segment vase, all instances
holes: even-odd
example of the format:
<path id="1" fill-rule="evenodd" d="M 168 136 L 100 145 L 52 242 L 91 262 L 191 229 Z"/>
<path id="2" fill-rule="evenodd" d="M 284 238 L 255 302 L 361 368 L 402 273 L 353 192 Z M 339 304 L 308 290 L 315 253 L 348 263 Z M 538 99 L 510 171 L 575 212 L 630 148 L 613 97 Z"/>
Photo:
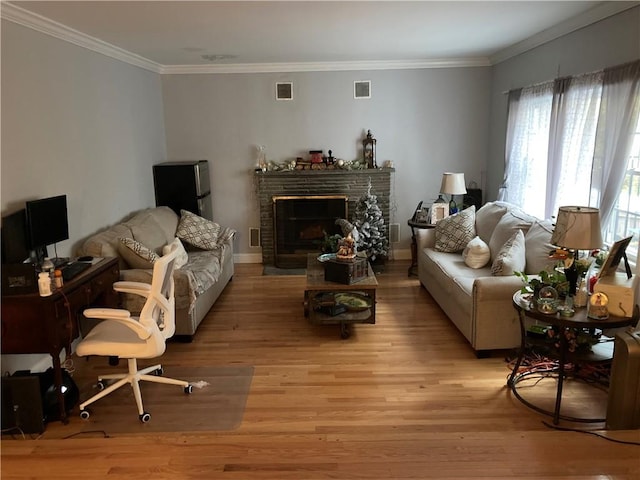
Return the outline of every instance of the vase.
<path id="1" fill-rule="evenodd" d="M 578 272 L 575 266 L 575 262 L 573 262 L 571 266 L 564 269 L 565 276 L 568 282 L 569 282 L 569 286 L 568 295 L 574 296 L 576 294 L 578 283 Z"/>

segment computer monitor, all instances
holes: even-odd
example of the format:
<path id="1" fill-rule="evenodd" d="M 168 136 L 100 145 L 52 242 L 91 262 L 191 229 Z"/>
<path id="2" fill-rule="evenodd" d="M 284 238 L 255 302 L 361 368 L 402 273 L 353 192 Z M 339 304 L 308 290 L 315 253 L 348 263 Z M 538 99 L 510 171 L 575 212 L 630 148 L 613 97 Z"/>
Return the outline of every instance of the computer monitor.
<path id="1" fill-rule="evenodd" d="M 27 237 L 26 220 L 26 211 L 24 208 L 16 212 L 2 217 L 1 245 L 2 259 L 2 264 L 10 264 L 21 263 L 30 258 L 31 254 Z"/>
<path id="2" fill-rule="evenodd" d="M 53 197 L 45 198 L 26 202 L 26 213 L 27 229 L 30 248 L 36 251 L 46 250 L 46 246 L 68 239 L 69 237 L 67 210 L 67 199 L 65 194 Z"/>

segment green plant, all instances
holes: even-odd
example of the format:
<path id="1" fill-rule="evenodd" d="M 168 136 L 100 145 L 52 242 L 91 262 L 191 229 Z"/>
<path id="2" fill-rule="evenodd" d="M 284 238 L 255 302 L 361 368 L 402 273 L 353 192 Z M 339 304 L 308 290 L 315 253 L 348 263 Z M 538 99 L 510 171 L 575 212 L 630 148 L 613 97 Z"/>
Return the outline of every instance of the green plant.
<path id="1" fill-rule="evenodd" d="M 324 231 L 324 237 L 320 245 L 321 251 L 324 253 L 336 253 L 338 250 L 338 243 L 342 238 L 341 234 L 336 234 L 328 235 L 326 231 Z"/>
<path id="2" fill-rule="evenodd" d="M 538 293 L 543 286 L 550 286 L 556 289 L 561 296 L 566 295 L 569 289 L 569 283 L 564 273 L 555 269 L 550 271 L 544 270 L 540 271 L 537 277 L 530 277 L 524 272 L 514 272 L 514 274 L 522 280 L 524 284 L 521 289 L 521 293 L 533 293 L 534 295 Z"/>

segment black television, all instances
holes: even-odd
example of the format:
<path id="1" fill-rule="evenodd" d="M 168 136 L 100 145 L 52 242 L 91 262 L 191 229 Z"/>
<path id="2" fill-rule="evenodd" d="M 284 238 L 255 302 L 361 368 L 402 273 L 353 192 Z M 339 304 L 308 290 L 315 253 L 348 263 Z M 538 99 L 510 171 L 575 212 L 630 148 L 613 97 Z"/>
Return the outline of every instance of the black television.
<path id="1" fill-rule="evenodd" d="M 31 258 L 31 252 L 29 248 L 29 243 L 27 239 L 26 220 L 26 211 L 24 208 L 16 212 L 2 217 L 1 246 L 1 250 L 2 264 L 13 264 L 22 263 Z"/>
<path id="2" fill-rule="evenodd" d="M 25 203 L 27 229 L 30 249 L 37 251 L 38 261 L 40 256 L 46 256 L 46 247 L 53 244 L 55 250 L 55 243 L 69 239 L 67 208 L 67 200 L 66 195 L 61 195 L 52 197 L 29 201 Z"/>

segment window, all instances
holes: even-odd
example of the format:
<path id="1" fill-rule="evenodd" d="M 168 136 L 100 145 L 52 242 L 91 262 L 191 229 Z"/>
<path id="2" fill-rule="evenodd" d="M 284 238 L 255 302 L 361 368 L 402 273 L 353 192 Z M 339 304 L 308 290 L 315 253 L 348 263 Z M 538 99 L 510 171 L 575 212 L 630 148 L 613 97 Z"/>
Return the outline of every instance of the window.
<path id="1" fill-rule="evenodd" d="M 608 225 L 604 226 L 604 241 L 608 246 L 619 239 L 632 235 L 637 239 L 640 235 L 640 116 L 634 130 L 631 150 L 621 190 L 614 208 Z M 638 241 L 632 241 L 626 251 L 630 261 L 637 264 L 638 252 Z"/>
<path id="2" fill-rule="evenodd" d="M 640 235 L 640 60 L 599 72 L 561 79 L 541 85 L 510 92 L 506 146 L 505 175 L 498 198 L 519 205 L 530 214 L 543 218 L 554 217 L 561 205 L 585 205 L 599 208 L 605 245 L 610 245 L 617 240 L 632 235 L 636 236 L 627 249 L 629 259 L 635 262 L 638 257 L 638 239 Z"/>

